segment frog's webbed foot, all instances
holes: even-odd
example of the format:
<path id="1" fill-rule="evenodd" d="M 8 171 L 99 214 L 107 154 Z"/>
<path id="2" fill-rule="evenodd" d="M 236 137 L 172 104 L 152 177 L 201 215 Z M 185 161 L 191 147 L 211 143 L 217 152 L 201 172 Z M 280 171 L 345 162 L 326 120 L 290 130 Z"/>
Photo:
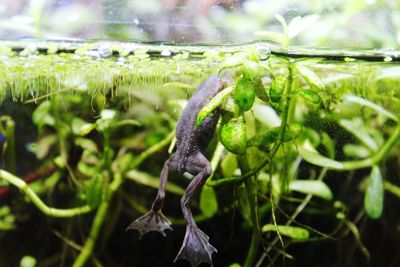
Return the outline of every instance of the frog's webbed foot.
<path id="1" fill-rule="evenodd" d="M 148 232 L 152 231 L 156 231 L 160 232 L 163 236 L 166 236 L 165 231 L 166 230 L 172 230 L 170 221 L 165 217 L 161 211 L 157 211 L 151 210 L 145 214 L 137 219 L 128 226 L 126 230 L 135 229 L 139 231 L 140 235 L 140 237 Z"/>
<path id="2" fill-rule="evenodd" d="M 217 250 L 208 242 L 209 238 L 206 234 L 199 229 L 196 225 L 187 225 L 185 237 L 181 248 L 174 262 L 181 259 L 185 259 L 190 262 L 193 267 L 197 266 L 203 262 L 205 262 L 213 266 L 212 261 L 212 253 L 217 252 Z"/>

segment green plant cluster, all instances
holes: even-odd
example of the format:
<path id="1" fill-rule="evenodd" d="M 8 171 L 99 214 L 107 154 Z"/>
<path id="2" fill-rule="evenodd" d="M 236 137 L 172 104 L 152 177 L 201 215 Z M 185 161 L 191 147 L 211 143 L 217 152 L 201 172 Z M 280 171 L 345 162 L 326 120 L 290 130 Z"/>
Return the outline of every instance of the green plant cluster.
<path id="1" fill-rule="evenodd" d="M 55 216 L 60 247 L 56 260 L 72 266 L 85 266 L 89 262 L 95 266 L 112 266 L 97 251 L 103 249 L 121 222 L 129 221 L 148 208 L 158 185 L 158 178 L 163 162 L 174 148 L 174 128 L 180 112 L 187 100 L 187 94 L 210 72 L 233 75 L 235 82 L 215 96 L 197 115 L 197 124 L 216 109 L 222 110 L 221 122 L 216 133 L 216 140 L 208 149 L 213 171 L 196 204 L 196 220 L 206 224 L 237 211 L 241 222 L 240 229 L 249 235 L 245 257 L 228 259 L 233 266 L 262 266 L 286 259 L 297 258 L 286 251 L 297 244 L 326 241 L 333 242 L 351 233 L 360 251 L 369 262 L 371 252 L 364 243 L 358 220 L 366 216 L 373 220 L 381 219 L 385 211 L 386 192 L 400 199 L 399 177 L 389 177 L 388 167 L 399 161 L 400 155 L 395 148 L 400 139 L 400 99 L 398 69 L 397 63 L 354 60 L 333 61 L 322 58 L 295 58 L 288 56 L 260 56 L 258 46 L 250 45 L 234 53 L 205 50 L 200 60 L 179 54 L 166 58 L 151 58 L 147 52 L 128 54 L 120 61 L 121 56 L 93 57 L 91 48 L 78 50 L 73 53 L 46 55 L 30 51 L 30 55 L 15 55 L 12 49 L 1 60 L 0 81 L 4 105 L 8 103 L 33 112 L 31 116 L 19 117 L 9 114 L 0 116 L 0 133 L 5 139 L 2 148 L 1 189 L 13 185 L 21 192 L 9 192 L 14 199 L 21 193 L 26 197 L 14 204 L 8 201 L 0 210 L 0 240 L 19 231 L 19 225 L 30 220 L 33 210 L 24 215 L 18 211 L 23 207 L 35 205 L 48 219 Z M 22 159 L 17 151 L 17 147 L 26 149 L 34 159 L 34 167 L 27 176 L 19 170 Z M 167 186 L 167 193 L 177 202 L 187 183 L 174 177 Z M 33 141 L 21 145 L 15 131 L 29 124 L 34 126 Z M 352 193 L 363 200 L 361 204 L 346 202 L 340 185 L 346 182 L 352 185 Z M 82 236 L 74 224 L 76 217 L 85 218 L 87 232 Z M 168 205 L 164 211 L 175 225 L 183 224 L 180 213 L 170 213 Z M 318 222 L 323 216 L 331 221 L 330 228 L 320 229 Z"/>

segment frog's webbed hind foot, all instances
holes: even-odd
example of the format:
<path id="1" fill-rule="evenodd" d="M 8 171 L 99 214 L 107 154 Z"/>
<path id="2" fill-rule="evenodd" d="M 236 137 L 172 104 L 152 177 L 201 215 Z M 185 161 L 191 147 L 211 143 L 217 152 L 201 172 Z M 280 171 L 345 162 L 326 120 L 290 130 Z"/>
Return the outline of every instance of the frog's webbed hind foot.
<path id="1" fill-rule="evenodd" d="M 174 262 L 181 259 L 185 259 L 190 262 L 193 267 L 197 266 L 203 262 L 210 264 L 210 266 L 213 266 L 212 261 L 212 253 L 217 252 L 217 250 L 208 242 L 209 238 L 206 234 L 199 229 L 196 225 L 187 225 L 185 237 L 181 248 Z"/>
<path id="2" fill-rule="evenodd" d="M 160 232 L 163 236 L 166 236 L 165 231 L 166 230 L 172 230 L 170 221 L 165 217 L 161 211 L 157 211 L 151 210 L 145 214 L 137 219 L 128 226 L 126 230 L 135 229 L 139 231 L 140 235 L 140 237 L 148 232 L 152 231 L 156 231 Z"/>

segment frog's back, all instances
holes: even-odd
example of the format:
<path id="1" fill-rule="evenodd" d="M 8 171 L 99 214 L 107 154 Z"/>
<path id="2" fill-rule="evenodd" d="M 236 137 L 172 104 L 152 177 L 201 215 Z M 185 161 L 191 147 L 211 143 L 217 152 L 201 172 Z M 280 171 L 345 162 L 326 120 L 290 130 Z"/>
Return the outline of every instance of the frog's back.
<path id="1" fill-rule="evenodd" d="M 198 112 L 203 108 L 205 104 L 209 102 L 219 91 L 221 86 L 220 81 L 217 74 L 212 74 L 208 79 L 202 82 L 198 88 L 194 93 L 188 102 L 182 113 L 181 117 L 178 123 L 176 131 L 177 136 L 182 135 L 187 132 L 195 129 L 195 123 Z"/>
<path id="2" fill-rule="evenodd" d="M 220 91 L 223 86 L 223 82 L 219 78 L 217 74 L 212 74 L 208 79 L 202 82 L 189 101 L 183 111 L 180 120 L 179 120 L 176 128 L 177 146 L 177 155 L 180 159 L 181 169 L 189 155 L 201 150 L 207 146 L 214 133 L 216 124 L 218 120 L 218 116 L 207 117 L 198 128 L 195 124 L 198 112 Z"/>

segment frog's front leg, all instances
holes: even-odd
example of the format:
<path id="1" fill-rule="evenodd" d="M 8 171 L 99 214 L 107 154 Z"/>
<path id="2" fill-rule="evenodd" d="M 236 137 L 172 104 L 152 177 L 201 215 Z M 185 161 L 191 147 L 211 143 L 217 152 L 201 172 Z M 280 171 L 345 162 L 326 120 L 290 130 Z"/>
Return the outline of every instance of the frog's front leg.
<path id="1" fill-rule="evenodd" d="M 171 170 L 176 171 L 177 169 L 177 164 L 175 154 L 174 154 L 165 162 L 162 170 L 160 176 L 160 183 L 157 195 L 152 205 L 152 209 L 142 216 L 137 219 L 128 226 L 127 230 L 132 229 L 138 230 L 141 236 L 148 232 L 152 231 L 156 231 L 160 232 L 165 237 L 165 230 L 172 230 L 170 221 L 163 215 L 162 211 L 163 202 L 165 197 L 166 183 L 167 185 L 168 175 Z"/>
<path id="2" fill-rule="evenodd" d="M 181 200 L 181 206 L 183 214 L 187 224 L 186 227 L 186 232 L 182 246 L 175 260 L 184 259 L 188 260 L 193 267 L 205 262 L 212 266 L 212 253 L 217 251 L 208 241 L 209 237 L 197 227 L 190 209 L 189 204 L 192 197 L 201 189 L 212 172 L 211 166 L 208 160 L 199 152 L 195 155 L 190 157 L 188 161 L 187 171 L 196 175 L 188 186 Z"/>

